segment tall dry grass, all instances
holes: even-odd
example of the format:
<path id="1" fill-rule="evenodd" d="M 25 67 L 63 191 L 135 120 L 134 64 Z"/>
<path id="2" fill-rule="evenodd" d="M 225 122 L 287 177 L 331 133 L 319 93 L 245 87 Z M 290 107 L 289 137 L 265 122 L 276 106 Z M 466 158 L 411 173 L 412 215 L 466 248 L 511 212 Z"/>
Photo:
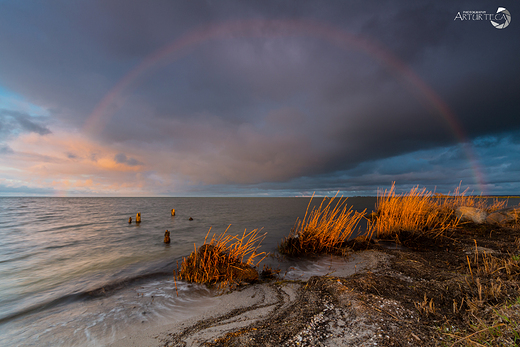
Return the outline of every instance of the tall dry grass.
<path id="1" fill-rule="evenodd" d="M 508 199 L 501 199 L 494 197 L 490 204 L 489 198 L 485 197 L 481 197 L 472 195 L 468 195 L 469 188 L 467 188 L 462 192 L 460 183 L 459 186 L 455 189 L 453 193 L 450 192 L 446 195 L 434 195 L 434 197 L 442 201 L 442 206 L 450 208 L 454 210 L 460 206 L 464 206 L 473 207 L 491 212 L 501 209 L 507 206 Z"/>
<path id="2" fill-rule="evenodd" d="M 208 238 L 211 228 L 206 236 L 203 245 L 198 248 L 194 244 L 194 250 L 189 257 L 183 259 L 180 270 L 176 274 L 178 278 L 185 281 L 201 283 L 209 285 L 213 285 L 218 283 L 221 289 L 229 285 L 236 285 L 242 282 L 250 282 L 255 281 L 258 277 L 258 273 L 255 268 L 267 255 L 265 252 L 257 253 L 266 234 L 260 235 L 257 229 L 249 232 L 245 231 L 241 236 L 232 236 L 227 233 L 229 226 L 225 232 L 219 235 L 214 234 L 208 243 Z"/>
<path id="3" fill-rule="evenodd" d="M 280 253 L 294 256 L 312 254 L 328 253 L 333 254 L 342 253 L 342 247 L 345 241 L 349 239 L 352 235 L 366 211 L 361 212 L 353 211 L 351 206 L 347 206 L 347 199 L 333 197 L 332 199 L 324 198 L 319 206 L 309 211 L 312 201 L 312 197 L 307 208 L 304 218 L 296 221 L 295 225 L 288 236 L 284 238 L 279 246 Z"/>
<path id="4" fill-rule="evenodd" d="M 425 188 L 421 189 L 417 186 L 411 189 L 408 193 L 396 194 L 395 187 L 395 181 L 389 190 L 378 190 L 378 195 L 376 207 L 376 216 L 369 221 L 369 235 L 375 235 L 379 238 L 397 238 L 402 231 L 408 231 L 416 233 L 435 231 L 436 234 L 442 234 L 445 230 L 459 227 L 460 221 L 455 215 L 456 209 L 460 206 L 468 206 L 490 211 L 494 211 L 506 206 L 508 201 L 495 199 L 488 205 L 488 199 L 472 196 L 466 196 L 467 190 L 460 192 L 460 185 L 453 194 L 443 195 L 437 195 Z"/>
<path id="5" fill-rule="evenodd" d="M 435 198 L 433 193 L 424 188 L 420 190 L 418 186 L 413 188 L 407 194 L 396 194 L 395 189 L 395 183 L 393 183 L 390 189 L 384 191 L 378 190 L 378 195 L 376 207 L 377 216 L 369 222 L 369 232 L 371 235 L 375 234 L 379 238 L 396 237 L 401 231 L 420 231 L 432 229 L 438 229 L 443 230 L 457 226 L 459 220 L 455 217 L 454 210 L 447 205 L 448 200 Z"/>

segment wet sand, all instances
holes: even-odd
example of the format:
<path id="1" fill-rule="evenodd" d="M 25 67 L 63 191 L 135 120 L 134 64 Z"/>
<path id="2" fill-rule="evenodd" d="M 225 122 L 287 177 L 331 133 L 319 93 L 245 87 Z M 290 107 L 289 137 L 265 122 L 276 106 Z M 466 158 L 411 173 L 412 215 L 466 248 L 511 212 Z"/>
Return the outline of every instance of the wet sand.
<path id="1" fill-rule="evenodd" d="M 230 293 L 212 297 L 206 301 L 206 305 L 190 312 L 189 317 L 184 318 L 180 315 L 176 321 L 167 320 L 144 326 L 137 324 L 129 325 L 110 346 L 198 346 L 211 344 L 225 345 L 228 338 L 243 335 L 244 340 L 239 340 L 242 345 L 277 345 L 259 337 L 252 337 L 245 332 L 267 331 L 278 336 L 280 342 L 285 341 L 285 345 L 311 344 L 315 342 L 328 346 L 338 346 L 347 344 L 360 346 L 370 342 L 370 337 L 377 329 L 365 321 L 364 314 L 360 314 L 364 309 L 349 293 L 342 283 L 341 278 L 345 278 L 357 273 L 364 273 L 384 267 L 390 257 L 383 252 L 373 251 L 365 251 L 353 254 L 347 258 L 325 256 L 317 259 L 304 261 L 289 269 L 277 279 L 270 282 L 250 285 Z M 339 296 L 331 300 L 327 294 L 322 293 L 323 279 L 336 279 L 326 286 L 332 285 Z M 322 336 L 318 330 L 326 323 L 331 326 L 327 331 L 328 336 Z M 343 306 L 340 302 L 349 303 Z M 273 335 L 267 340 L 272 341 Z"/>

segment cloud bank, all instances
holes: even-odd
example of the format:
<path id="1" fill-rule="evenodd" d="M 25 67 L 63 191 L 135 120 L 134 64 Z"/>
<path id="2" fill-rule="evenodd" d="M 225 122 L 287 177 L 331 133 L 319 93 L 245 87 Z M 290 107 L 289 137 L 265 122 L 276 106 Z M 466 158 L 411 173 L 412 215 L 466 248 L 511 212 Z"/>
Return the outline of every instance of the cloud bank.
<path id="1" fill-rule="evenodd" d="M 517 158 L 520 134 L 520 65 L 519 28 L 513 20 L 520 7 L 514 2 L 499 4 L 512 12 L 512 25 L 500 31 L 487 22 L 454 20 L 458 11 L 477 10 L 496 11 L 496 6 L 485 1 L 452 3 L 401 1 L 383 5 L 372 1 L 346 3 L 332 0 L 318 4 L 314 1 L 208 2 L 135 1 L 52 2 L 25 4 L 10 0 L 0 4 L 0 123 L 0 195 L 16 194 L 16 188 L 23 192 L 93 195 L 296 195 L 340 190 L 348 195 L 370 195 L 393 181 L 404 187 L 418 184 L 441 190 L 452 190 L 461 182 L 477 193 L 520 194 Z M 313 23 L 318 28 L 330 28 L 337 36 L 314 33 L 312 24 L 298 30 L 286 30 L 292 22 Z M 228 28 L 228 34 L 198 40 L 195 34 L 209 28 Z M 248 31 L 229 28 L 238 22 L 248 24 Z M 340 43 L 342 36 L 353 38 L 354 43 Z M 365 48 L 363 41 L 381 49 L 375 51 Z M 264 23 L 282 23 L 278 31 Z M 399 66 L 415 75 L 416 81 L 407 76 Z M 440 106 L 445 104 L 453 116 Z"/>

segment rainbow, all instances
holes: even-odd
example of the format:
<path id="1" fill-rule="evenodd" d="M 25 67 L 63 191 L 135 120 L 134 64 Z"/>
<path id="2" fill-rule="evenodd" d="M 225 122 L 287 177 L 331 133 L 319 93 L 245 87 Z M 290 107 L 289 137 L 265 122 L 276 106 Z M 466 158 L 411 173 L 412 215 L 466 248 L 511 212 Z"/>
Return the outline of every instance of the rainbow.
<path id="1" fill-rule="evenodd" d="M 308 20 L 268 20 L 255 19 L 228 22 L 203 26 L 184 35 L 146 57 L 142 62 L 130 71 L 104 96 L 84 123 L 83 131 L 89 133 L 96 133 L 104 129 L 113 112 L 111 111 L 123 96 L 123 92 L 138 84 L 139 80 L 148 72 L 162 63 L 170 63 L 189 53 L 191 49 L 208 41 L 229 38 L 262 38 L 285 37 L 310 37 L 326 41 L 342 49 L 357 49 L 367 54 L 395 72 L 409 82 L 414 92 L 419 92 L 428 101 L 447 124 L 449 129 L 458 141 L 463 144 L 466 155 L 471 165 L 475 180 L 481 192 L 485 191 L 484 177 L 475 154 L 466 135 L 456 117 L 447 104 L 411 69 L 394 55 L 375 41 L 355 35 L 327 24 Z"/>

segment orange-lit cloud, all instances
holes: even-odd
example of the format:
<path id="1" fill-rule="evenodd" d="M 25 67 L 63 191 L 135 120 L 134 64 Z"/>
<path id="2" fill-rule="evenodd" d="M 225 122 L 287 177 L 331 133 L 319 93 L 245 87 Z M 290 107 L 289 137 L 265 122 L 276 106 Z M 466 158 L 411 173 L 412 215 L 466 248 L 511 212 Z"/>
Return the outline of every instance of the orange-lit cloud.
<path id="1" fill-rule="evenodd" d="M 137 175 L 145 169 L 140 154 L 132 154 L 132 165 L 114 159 L 122 152 L 118 149 L 100 145 L 80 134 L 53 129 L 52 134 L 40 135 L 35 133 L 23 134 L 9 142 L 9 146 L 14 152 L 8 156 L 8 161 L 0 165 L 0 171 L 3 177 L 2 181 L 3 185 L 13 186 L 22 185 L 43 188 L 49 187 L 61 191 L 73 190 L 88 193 L 123 193 L 128 192 L 135 193 L 141 191 L 144 186 L 143 175 Z"/>

